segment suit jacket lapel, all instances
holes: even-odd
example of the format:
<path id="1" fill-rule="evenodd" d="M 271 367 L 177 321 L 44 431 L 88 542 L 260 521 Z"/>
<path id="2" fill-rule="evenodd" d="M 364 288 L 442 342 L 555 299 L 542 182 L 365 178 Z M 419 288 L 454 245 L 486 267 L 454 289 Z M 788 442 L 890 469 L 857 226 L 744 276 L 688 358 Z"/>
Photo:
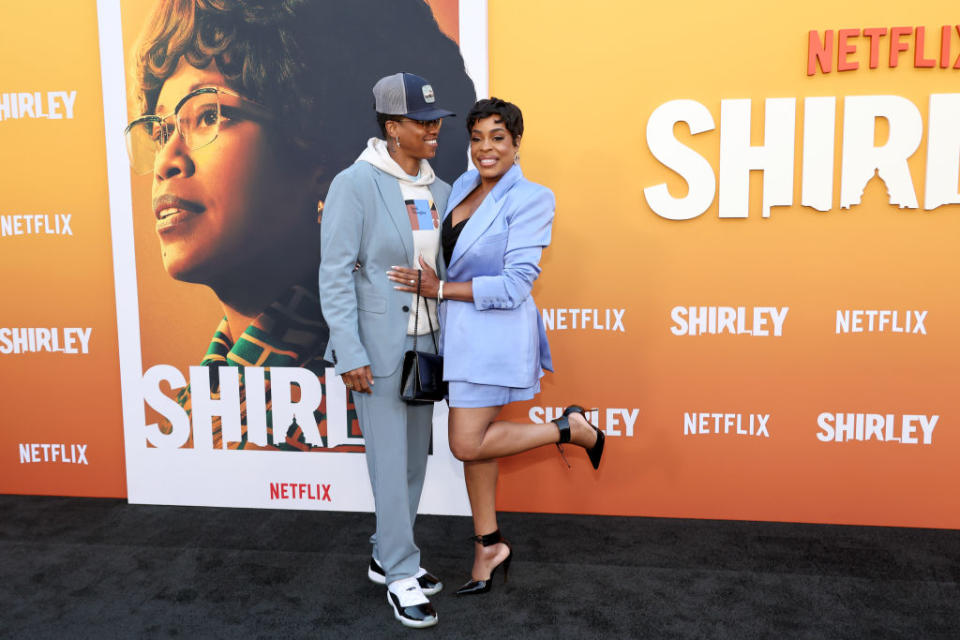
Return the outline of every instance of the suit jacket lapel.
<path id="1" fill-rule="evenodd" d="M 452 267 L 459 259 L 481 236 L 496 218 L 503 204 L 503 197 L 518 180 L 523 177 L 519 165 L 514 165 L 499 181 L 466 223 L 455 246 L 448 269 Z M 450 211 L 471 192 L 479 182 L 479 175 L 475 184 L 459 197 L 457 203 L 450 207 Z"/>
<path id="2" fill-rule="evenodd" d="M 443 219 L 450 215 L 453 209 L 461 203 L 476 187 L 480 181 L 479 174 L 473 170 L 473 179 L 468 182 L 464 181 L 457 184 L 457 190 L 452 192 L 449 197 Z"/>
<path id="3" fill-rule="evenodd" d="M 429 186 L 434 205 L 441 217 L 440 220 L 441 223 L 437 230 L 438 249 L 436 258 L 437 272 L 439 279 L 446 279 L 446 266 L 444 258 L 444 252 L 442 248 L 442 221 L 447 211 L 447 206 L 450 198 L 454 194 L 447 192 L 447 199 L 441 203 L 437 196 L 435 189 L 437 182 L 435 182 Z"/>
<path id="4" fill-rule="evenodd" d="M 413 240 L 412 229 L 401 191 L 396 178 L 382 171 L 377 170 L 377 185 L 386 210 L 398 233 L 411 265 L 413 258 Z"/>

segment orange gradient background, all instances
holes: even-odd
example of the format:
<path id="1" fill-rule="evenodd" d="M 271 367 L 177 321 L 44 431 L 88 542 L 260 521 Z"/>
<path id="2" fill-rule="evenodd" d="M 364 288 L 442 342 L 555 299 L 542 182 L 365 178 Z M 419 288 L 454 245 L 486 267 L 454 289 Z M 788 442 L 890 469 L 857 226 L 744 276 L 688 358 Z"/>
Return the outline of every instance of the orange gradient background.
<path id="1" fill-rule="evenodd" d="M 866 39 L 857 39 L 859 70 L 807 76 L 807 32 L 846 28 L 927 26 L 927 56 L 938 54 L 940 25 L 958 22 L 946 0 L 924 3 L 810 1 L 768 7 L 745 0 L 716 4 L 583 3 L 489 0 L 490 91 L 521 106 L 526 126 L 521 153 L 525 175 L 553 189 L 558 201 L 552 245 L 546 250 L 534 294 L 540 308 L 624 309 L 625 332 L 550 331 L 555 368 L 536 400 L 508 407 L 505 416 L 525 421 L 532 407 L 562 407 L 573 402 L 600 409 L 615 408 L 640 409 L 633 436 L 609 436 L 602 469 L 594 473 L 581 449 L 568 446 L 569 470 L 551 446 L 502 461 L 498 505 L 503 510 L 960 528 L 960 498 L 951 490 L 960 479 L 956 464 L 960 341 L 953 330 L 960 316 L 960 265 L 953 244 L 960 235 L 960 205 L 912 210 L 889 205 L 884 182 L 874 177 L 857 207 L 839 209 L 843 96 L 892 94 L 910 99 L 924 118 L 924 139 L 908 163 L 922 205 L 925 173 L 929 94 L 957 92 L 960 70 L 913 68 L 913 36 L 896 69 L 885 66 L 888 38 L 882 39 L 879 69 L 866 68 Z M 1 92 L 77 90 L 75 120 L 0 120 L 0 214 L 70 213 L 73 236 L 0 237 L 1 327 L 93 327 L 89 355 L 0 354 L 3 399 L 0 429 L 0 493 L 125 496 L 116 331 L 95 2 L 59 4 L 56 11 L 22 2 L 6 7 L 0 28 Z M 657 161 L 647 148 L 645 128 L 652 111 L 670 99 L 696 99 L 712 113 L 716 129 L 693 136 L 680 124 L 674 134 L 719 170 L 720 100 L 752 99 L 752 144 L 763 144 L 765 98 L 796 97 L 794 205 L 760 216 L 762 174 L 752 172 L 749 219 L 720 220 L 715 203 L 692 221 L 667 221 L 650 210 L 642 190 L 665 181 L 674 197 L 686 194 L 685 181 Z M 173 281 L 163 269 L 149 201 L 150 177 L 132 176 L 134 231 L 144 369 L 161 362 L 185 371 L 206 349 L 222 310 L 209 289 Z M 837 97 L 833 210 L 823 213 L 800 205 L 804 97 Z M 783 337 L 673 336 L 670 312 L 674 306 L 789 306 Z M 932 445 L 818 441 L 817 417 L 821 413 L 938 414 Z M 926 336 L 884 333 L 834 334 L 837 309 L 926 309 Z M 769 438 L 729 435 L 683 435 L 684 412 L 770 414 Z M 19 464 L 18 443 L 86 443 L 90 465 Z M 153 2 L 122 2 L 124 50 L 129 54 Z M 429 2 L 446 33 L 457 36 L 457 1 Z M 960 52 L 960 36 L 952 30 L 952 59 Z M 878 144 L 888 135 L 881 121 Z"/>
<path id="2" fill-rule="evenodd" d="M 0 237 L 0 325 L 7 327 L 60 327 L 92 327 L 88 354 L 33 353 L 0 355 L 0 378 L 3 387 L 0 414 L 0 493 L 18 493 L 113 497 L 126 496 L 116 329 L 96 6 L 94 2 L 58 3 L 55 11 L 41 3 L 6 3 L 0 27 L 0 93 L 20 92 L 77 91 L 73 119 L 12 119 L 0 121 L 0 214 L 71 214 L 72 235 L 25 235 Z M 88 465 L 55 462 L 20 464 L 18 444 L 23 443 L 86 444 Z"/>
<path id="3" fill-rule="evenodd" d="M 509 410 L 508 415 L 523 420 L 529 406 L 639 407 L 634 437 L 609 437 L 602 470 L 594 473 L 582 451 L 568 447 L 572 471 L 548 448 L 503 461 L 499 505 L 508 510 L 941 527 L 960 527 L 960 500 L 950 488 L 957 485 L 958 337 L 960 264 L 953 245 L 960 231 L 960 207 L 951 204 L 929 212 L 889 206 L 884 184 L 875 176 L 857 207 L 838 209 L 844 95 L 896 94 L 911 99 L 924 117 L 924 142 L 908 162 L 922 206 L 929 94 L 957 91 L 960 70 L 914 68 L 912 42 L 897 68 L 867 69 L 864 38 L 858 41 L 859 71 L 806 76 L 808 30 L 927 25 L 927 55 L 938 55 L 940 25 L 954 23 L 955 13 L 947 3 L 806 2 L 766 6 L 741 0 L 725 3 L 607 3 L 591 12 L 578 3 L 490 1 L 490 92 L 522 106 L 526 127 L 521 154 L 526 177 L 553 188 L 558 201 L 553 240 L 534 293 L 540 308 L 626 308 L 624 332 L 550 331 L 557 374 L 548 375 L 539 398 Z M 676 198 L 686 194 L 685 182 L 655 159 L 647 148 L 645 128 L 651 112 L 669 99 L 694 99 L 709 108 L 717 128 L 692 137 L 683 124 L 674 127 L 677 137 L 719 169 L 720 99 L 752 99 L 752 145 L 762 145 L 765 98 L 797 97 L 794 207 L 774 207 L 768 220 L 760 215 L 762 174 L 752 171 L 749 219 L 719 220 L 716 203 L 693 221 L 672 221 L 659 217 L 647 205 L 642 189 L 665 181 Z M 838 96 L 834 209 L 824 213 L 800 206 L 804 98 L 808 96 Z M 820 443 L 817 417 L 821 412 L 939 414 L 931 446 L 868 442 Z M 670 310 L 675 306 L 789 306 L 783 337 L 673 336 Z M 926 336 L 884 333 L 834 334 L 836 309 L 927 309 Z M 734 435 L 683 435 L 684 412 L 770 413 L 769 439 Z M 952 60 L 960 51 L 960 40 L 954 31 Z"/>

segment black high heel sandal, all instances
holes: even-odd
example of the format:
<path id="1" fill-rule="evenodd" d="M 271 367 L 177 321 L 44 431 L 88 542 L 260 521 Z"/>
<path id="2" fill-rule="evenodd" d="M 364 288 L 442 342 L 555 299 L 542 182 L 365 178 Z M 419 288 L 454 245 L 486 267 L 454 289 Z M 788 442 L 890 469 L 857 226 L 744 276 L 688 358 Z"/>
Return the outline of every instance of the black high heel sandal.
<path id="1" fill-rule="evenodd" d="M 492 569 L 489 578 L 485 580 L 471 580 L 458 589 L 454 595 L 469 595 L 482 594 L 491 590 L 493 577 L 500 565 L 504 567 L 504 583 L 507 582 L 510 564 L 513 558 L 512 548 L 509 542 L 502 537 L 499 529 L 492 533 L 481 536 L 479 535 L 472 536 L 468 539 L 485 547 L 500 543 L 504 543 L 508 549 L 508 555 L 503 561 Z"/>
<path id="2" fill-rule="evenodd" d="M 555 444 L 569 469 L 570 465 L 565 456 L 564 450 L 561 445 L 570 442 L 571 435 L 568 416 L 574 413 L 578 413 L 586 419 L 585 411 L 580 405 L 570 405 L 564 411 L 561 417 L 552 420 L 557 426 L 560 436 L 558 443 Z M 597 435 L 597 439 L 593 447 L 589 448 L 584 447 L 594 469 L 598 469 L 604 449 L 605 434 L 587 420 L 587 424 L 594 430 Z"/>

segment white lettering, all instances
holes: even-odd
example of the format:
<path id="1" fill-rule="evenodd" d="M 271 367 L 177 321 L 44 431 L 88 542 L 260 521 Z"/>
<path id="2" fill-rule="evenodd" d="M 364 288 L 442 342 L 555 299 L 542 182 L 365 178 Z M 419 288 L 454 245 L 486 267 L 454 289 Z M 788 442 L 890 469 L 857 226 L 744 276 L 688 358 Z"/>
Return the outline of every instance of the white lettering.
<path id="1" fill-rule="evenodd" d="M 796 114 L 796 98 L 767 98 L 765 104 L 764 146 L 750 146 L 751 114 L 751 99 L 721 100 L 720 162 L 719 177 L 719 218 L 747 218 L 749 211 L 749 179 L 751 170 L 763 170 L 762 217 L 769 218 L 771 206 L 788 206 L 792 204 L 794 163 L 794 145 Z"/>
<path id="2" fill-rule="evenodd" d="M 930 96 L 927 146 L 927 169 L 925 189 L 924 206 L 925 210 L 932 210 L 942 205 L 960 203 L 960 191 L 958 191 L 958 175 L 960 175 L 960 123 L 955 115 L 960 112 L 960 94 L 933 94 Z"/>
<path id="3" fill-rule="evenodd" d="M 715 128 L 713 117 L 705 106 L 693 100 L 673 100 L 659 106 L 651 115 L 647 123 L 646 138 L 648 149 L 658 161 L 685 180 L 689 188 L 686 197 L 678 198 L 671 196 L 665 182 L 644 189 L 644 195 L 650 207 L 658 215 L 669 220 L 687 220 L 697 217 L 707 210 L 713 202 L 716 190 L 716 180 L 712 167 L 704 157 L 678 141 L 673 134 L 675 123 L 686 122 L 692 136 Z"/>
<path id="4" fill-rule="evenodd" d="M 71 214 L 5 214 L 0 216 L 0 237 L 24 235 L 74 235 L 70 226 Z"/>
<path id="5" fill-rule="evenodd" d="M 804 119 L 801 204 L 822 211 L 829 211 L 832 207 L 833 190 L 834 152 L 836 109 L 836 97 L 807 97 L 804 101 Z"/>
<path id="6" fill-rule="evenodd" d="M 606 427 L 605 431 L 607 435 L 614 436 L 619 436 L 623 434 L 616 428 L 619 423 L 620 411 L 619 409 L 614 409 L 608 408 L 606 411 Z"/>
<path id="7" fill-rule="evenodd" d="M 274 445 L 284 440 L 288 428 L 295 419 L 303 431 L 305 442 L 315 446 L 323 445 L 314 413 L 322 400 L 322 387 L 316 375 L 307 369 L 292 367 L 270 368 Z M 300 389 L 300 399 L 294 403 L 291 387 L 295 383 Z"/>
<path id="8" fill-rule="evenodd" d="M 545 330 L 550 331 L 554 330 L 555 309 L 543 309 L 541 313 Z"/>
<path id="9" fill-rule="evenodd" d="M 817 423 L 820 430 L 815 436 L 822 442 L 848 442 L 852 441 L 865 442 L 874 441 L 882 443 L 917 444 L 931 445 L 935 427 L 939 419 L 939 415 L 905 414 L 898 418 L 893 414 L 869 413 L 832 413 L 826 412 L 818 415 Z"/>
<path id="10" fill-rule="evenodd" d="M 767 426 L 771 414 L 712 413 L 700 412 L 702 413 L 684 413 L 684 419 L 683 435 L 698 435 L 715 434 L 749 436 L 771 438 Z"/>
<path id="11" fill-rule="evenodd" d="M 210 368 L 202 366 L 192 366 L 188 369 L 190 374 L 192 419 L 194 428 L 194 447 L 200 449 L 213 449 L 213 417 L 218 416 L 221 420 L 221 446 L 227 449 L 227 442 L 239 442 L 241 438 L 241 419 L 239 389 L 239 373 L 236 367 L 218 367 L 219 390 L 215 392 L 210 385 Z"/>
<path id="12" fill-rule="evenodd" d="M 916 334 L 927 335 L 925 321 L 928 314 L 927 310 L 855 309 L 836 310 L 835 334 L 839 334 L 868 332 Z M 903 317 L 905 322 L 901 323 Z"/>
<path id="13" fill-rule="evenodd" d="M 77 95 L 77 91 L 72 91 L 27 92 L 7 93 L 0 94 L 0 120 L 27 118 L 42 119 L 51 119 L 74 118 L 74 108 Z M 44 104 L 46 104 L 47 109 L 44 113 Z"/>
<path id="14" fill-rule="evenodd" d="M 170 433 L 166 434 L 159 430 L 159 423 L 145 424 L 147 441 L 157 448 L 180 448 L 187 442 L 191 434 L 190 421 L 185 410 L 174 400 L 163 393 L 160 388 L 160 382 L 167 382 L 174 391 L 186 386 L 186 381 L 182 374 L 174 367 L 169 365 L 156 365 L 145 371 L 142 381 L 142 395 L 146 404 L 163 416 L 171 425 Z"/>
<path id="15" fill-rule="evenodd" d="M 640 412 L 640 408 L 607 408 L 586 411 L 586 419 L 609 437 L 633 437 L 636 430 L 636 423 Z M 535 424 L 544 424 L 562 416 L 565 407 L 541 407 L 535 406 L 528 409 L 528 419 Z"/>
<path id="16" fill-rule="evenodd" d="M 939 419 L 939 415 L 933 415 L 929 417 L 922 415 L 918 416 L 923 436 L 923 444 L 931 444 L 933 431 Z"/>
<path id="17" fill-rule="evenodd" d="M 767 327 L 772 325 L 772 336 L 779 337 L 783 335 L 783 328 L 789 307 L 753 307 L 751 315 L 751 325 L 747 326 L 747 307 L 677 307 L 671 308 L 671 319 L 674 323 L 670 328 L 672 335 L 692 335 L 715 334 L 748 335 L 763 337 L 771 335 L 771 330 Z"/>
<path id="18" fill-rule="evenodd" d="M 87 444 L 75 444 L 67 445 L 63 443 L 22 443 L 18 445 L 20 464 L 45 463 L 89 464 L 86 456 Z"/>
<path id="19" fill-rule="evenodd" d="M 919 205 L 908 161 L 926 138 L 925 210 L 960 202 L 957 177 L 960 172 L 960 122 L 954 116 L 960 108 L 960 94 L 930 94 L 926 132 L 921 111 L 907 98 L 895 95 L 841 96 L 843 106 L 840 175 L 836 177 L 835 152 L 838 96 L 808 97 L 804 99 L 801 204 L 824 212 L 833 208 L 833 181 L 840 183 L 840 207 L 845 209 L 860 204 L 866 184 L 877 174 L 885 184 L 891 204 L 916 209 Z M 673 131 L 678 123 L 686 123 L 692 136 L 715 129 L 714 117 L 706 106 L 694 100 L 671 100 L 654 109 L 646 125 L 646 142 L 650 151 L 659 162 L 686 182 L 687 190 L 685 197 L 672 197 L 665 181 L 642 190 L 651 211 L 668 220 L 689 220 L 704 214 L 719 194 L 718 217 L 723 218 L 747 218 L 750 171 L 763 171 L 761 215 L 769 218 L 770 207 L 792 205 L 795 130 L 797 125 L 796 97 L 765 99 L 764 144 L 751 146 L 751 100 L 720 100 L 719 172 L 707 160 L 709 150 L 696 151 L 680 141 Z M 878 118 L 889 123 L 887 140 L 879 145 L 874 144 Z"/>
<path id="20" fill-rule="evenodd" d="M 542 309 L 541 314 L 545 330 L 549 331 L 558 330 L 593 330 L 625 332 L 624 319 L 626 309 L 569 308 L 563 309 Z"/>
<path id="21" fill-rule="evenodd" d="M 919 147 L 923 134 L 923 124 L 921 114 L 915 105 L 905 98 L 893 95 L 847 96 L 845 100 L 841 177 L 841 208 L 849 208 L 860 203 L 864 187 L 877 173 L 886 185 L 890 203 L 904 207 L 917 208 L 918 204 L 907 160 Z M 876 118 L 885 118 L 890 126 L 888 140 L 879 147 L 874 145 Z"/>

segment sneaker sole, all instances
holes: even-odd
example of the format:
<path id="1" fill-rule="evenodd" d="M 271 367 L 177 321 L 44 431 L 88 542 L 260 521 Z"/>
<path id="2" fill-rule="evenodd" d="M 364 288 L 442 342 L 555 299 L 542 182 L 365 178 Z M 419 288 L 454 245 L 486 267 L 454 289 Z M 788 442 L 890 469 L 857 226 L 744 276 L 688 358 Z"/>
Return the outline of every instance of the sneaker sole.
<path id="1" fill-rule="evenodd" d="M 405 626 L 411 628 L 427 628 L 436 625 L 438 622 L 438 616 L 435 615 L 433 618 L 425 621 L 417 621 L 411 620 L 402 616 L 394 604 L 388 592 L 387 597 L 388 603 L 393 611 L 395 619 Z"/>
<path id="2" fill-rule="evenodd" d="M 374 583 L 380 585 L 385 585 L 386 583 L 385 576 L 375 572 L 372 568 L 368 567 L 367 575 L 369 580 Z"/>

